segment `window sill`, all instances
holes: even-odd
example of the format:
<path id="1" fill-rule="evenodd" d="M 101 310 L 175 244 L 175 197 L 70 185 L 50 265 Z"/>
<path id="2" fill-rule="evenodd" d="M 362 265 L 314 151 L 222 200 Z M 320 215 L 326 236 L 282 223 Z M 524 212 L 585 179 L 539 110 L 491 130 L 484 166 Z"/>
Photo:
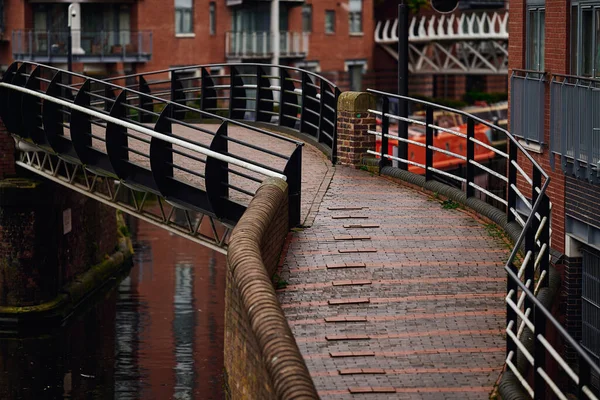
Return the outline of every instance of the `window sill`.
<path id="1" fill-rule="evenodd" d="M 364 37 L 364 32 L 351 32 L 350 31 L 349 36 L 354 37 Z"/>
<path id="2" fill-rule="evenodd" d="M 195 33 L 176 33 L 175 36 L 177 38 L 195 38 Z"/>
<path id="3" fill-rule="evenodd" d="M 325 36 L 326 35 L 332 36 L 335 35 L 335 32 L 325 32 Z"/>
<path id="4" fill-rule="evenodd" d="M 540 154 L 544 154 L 543 146 L 542 144 L 536 143 L 531 141 L 531 139 L 528 144 L 524 139 L 518 139 L 518 143 L 525 149 L 532 152 Z"/>

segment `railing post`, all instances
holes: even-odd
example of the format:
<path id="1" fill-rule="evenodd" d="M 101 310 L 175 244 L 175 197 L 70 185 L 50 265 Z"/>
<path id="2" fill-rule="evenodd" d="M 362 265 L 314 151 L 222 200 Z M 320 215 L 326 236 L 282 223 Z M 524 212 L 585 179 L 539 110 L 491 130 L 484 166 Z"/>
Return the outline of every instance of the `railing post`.
<path id="1" fill-rule="evenodd" d="M 433 167 L 433 150 L 430 148 L 433 146 L 434 136 L 434 130 L 432 126 L 434 122 L 433 112 L 433 108 L 431 106 L 427 106 L 426 111 L 426 136 L 425 159 L 425 167 L 426 165 L 425 175 L 426 181 L 433 179 L 433 172 L 430 168 Z M 404 143 L 402 144 L 408 146 L 408 143 Z"/>
<path id="2" fill-rule="evenodd" d="M 297 145 L 297 146 L 287 163 L 283 173 L 287 176 L 288 190 L 288 197 L 289 201 L 288 206 L 288 210 L 289 226 L 292 227 L 300 225 L 301 221 L 301 186 L 302 178 L 301 174 L 302 168 L 302 145 Z"/>
<path id="3" fill-rule="evenodd" d="M 137 53 L 138 58 L 141 56 L 142 52 L 143 41 L 142 32 L 137 31 L 138 39 L 138 48 Z"/>
<path id="4" fill-rule="evenodd" d="M 387 167 L 390 163 L 389 159 L 386 156 L 388 152 L 388 145 L 389 125 L 389 99 L 386 95 L 382 99 L 382 113 L 381 136 L 381 144 L 379 166 L 379 173 L 386 165 Z"/>
<path id="5" fill-rule="evenodd" d="M 305 119 L 305 109 L 307 105 L 306 103 L 307 87 L 307 83 L 308 75 L 304 72 L 302 72 L 301 75 L 301 96 L 300 123 L 300 131 L 304 133 Z"/>
<path id="6" fill-rule="evenodd" d="M 332 135 L 332 153 L 331 160 L 333 165 L 337 164 L 338 154 L 337 146 L 338 140 L 337 124 L 338 112 L 338 100 L 340 96 L 340 90 L 336 85 L 334 92 L 335 97 L 334 98 L 333 124 Z"/>
<path id="7" fill-rule="evenodd" d="M 517 169 L 512 163 L 517 161 L 518 148 L 516 144 L 512 139 L 509 142 L 508 175 L 507 200 L 508 203 L 507 216 L 507 222 L 511 222 L 515 221 L 515 217 L 512 210 L 516 211 L 516 204 L 517 196 L 513 189 L 512 189 L 511 185 L 517 186 Z"/>
<path id="8" fill-rule="evenodd" d="M 507 328 L 512 320 L 513 322 L 513 332 L 518 329 L 517 324 L 517 315 L 514 309 L 505 301 L 506 307 L 506 324 Z M 508 335 L 506 335 L 506 356 L 508 357 L 511 352 L 513 352 L 513 357 L 512 361 L 516 364 L 517 356 L 517 346 L 513 339 Z M 513 301 L 517 296 L 517 290 L 518 286 L 516 282 L 514 282 L 512 278 L 509 274 L 507 277 L 507 296 L 512 290 L 513 294 Z M 517 269 L 511 260 L 508 266 L 517 275 Z"/>
<path id="9" fill-rule="evenodd" d="M 467 198 L 474 196 L 474 187 L 470 184 L 474 182 L 474 172 L 475 174 L 474 166 L 471 161 L 474 161 L 474 142 L 473 142 L 475 130 L 475 126 L 473 118 L 468 118 L 467 123 L 467 131 L 466 162 L 466 194 Z"/>
<path id="10" fill-rule="evenodd" d="M 211 77 L 209 71 L 205 68 L 201 68 L 201 83 L 200 106 L 201 111 L 208 111 L 213 112 L 212 108 L 213 109 L 217 107 L 217 92 L 214 87 L 215 85 L 214 81 Z"/>

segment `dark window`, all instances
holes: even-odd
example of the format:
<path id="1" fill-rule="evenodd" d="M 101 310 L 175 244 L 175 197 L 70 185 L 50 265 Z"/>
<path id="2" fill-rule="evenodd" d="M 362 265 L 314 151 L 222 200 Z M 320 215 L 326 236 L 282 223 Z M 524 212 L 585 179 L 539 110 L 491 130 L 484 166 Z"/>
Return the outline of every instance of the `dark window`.
<path id="1" fill-rule="evenodd" d="M 363 0 L 349 0 L 349 33 L 362 33 L 362 14 Z"/>
<path id="2" fill-rule="evenodd" d="M 312 32 L 312 5 L 308 4 L 307 4 L 302 7 L 302 24 L 303 32 Z"/>
<path id="3" fill-rule="evenodd" d="M 545 28 L 545 11 L 544 7 L 528 7 L 527 24 L 527 69 L 543 71 L 544 69 Z"/>
<path id="4" fill-rule="evenodd" d="M 175 0 L 175 30 L 176 34 L 186 34 L 193 33 L 193 0 Z"/>
<path id="5" fill-rule="evenodd" d="M 335 11 L 333 10 L 326 10 L 325 13 L 325 33 L 335 33 Z"/>
<path id="6" fill-rule="evenodd" d="M 215 2 L 210 2 L 209 5 L 209 34 L 211 35 L 215 35 L 216 33 L 216 6 Z"/>
<path id="7" fill-rule="evenodd" d="M 600 77 L 600 4 L 596 3 L 594 4 L 573 2 L 571 21 L 571 38 L 572 74 L 584 76 Z"/>

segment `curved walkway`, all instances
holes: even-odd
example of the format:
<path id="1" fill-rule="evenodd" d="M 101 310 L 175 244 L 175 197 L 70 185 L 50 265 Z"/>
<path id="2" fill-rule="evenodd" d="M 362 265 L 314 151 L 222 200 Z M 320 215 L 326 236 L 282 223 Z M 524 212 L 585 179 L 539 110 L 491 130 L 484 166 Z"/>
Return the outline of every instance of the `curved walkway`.
<path id="1" fill-rule="evenodd" d="M 312 195 L 324 194 L 317 213 L 313 206 L 306 223 L 312 227 L 292 233 L 280 277 L 288 286 L 278 291 L 281 303 L 321 397 L 325 399 L 367 398 L 372 399 L 471 399 L 488 399 L 501 372 L 505 348 L 502 330 L 504 319 L 505 278 L 502 267 L 509 254 L 508 246 L 483 223 L 461 209 L 444 209 L 440 201 L 367 172 L 339 166 L 329 169 L 333 176 L 326 192 L 327 176 L 323 184 L 323 174 L 332 175 L 321 168 L 318 174 L 305 169 L 306 182 L 313 182 Z"/>

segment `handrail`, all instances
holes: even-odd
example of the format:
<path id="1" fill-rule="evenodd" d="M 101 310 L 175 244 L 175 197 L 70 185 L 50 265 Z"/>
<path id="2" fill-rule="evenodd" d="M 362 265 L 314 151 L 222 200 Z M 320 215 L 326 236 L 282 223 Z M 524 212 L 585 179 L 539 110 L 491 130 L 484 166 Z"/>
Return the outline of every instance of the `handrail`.
<path id="1" fill-rule="evenodd" d="M 36 63 L 12 63 L 3 79 L 8 84 L 0 87 L 6 94 L 0 101 L 0 110 L 9 131 L 18 137 L 29 139 L 49 153 L 84 165 L 97 173 L 128 181 L 139 190 L 159 194 L 165 198 L 175 198 L 182 207 L 212 213 L 219 219 L 235 224 L 246 206 L 238 200 L 253 196 L 258 179 L 255 175 L 285 177 L 289 185 L 290 225 L 294 226 L 300 223 L 301 182 L 301 155 L 303 143 L 260 128 L 221 117 L 222 122 L 215 131 L 201 126 L 198 121 L 184 122 L 182 116 L 202 115 L 200 110 L 152 95 L 142 79 L 137 90 Z M 272 137 L 292 145 L 283 149 L 269 149 L 269 143 L 255 143 L 246 139 L 228 135 L 227 128 L 229 123 Z M 139 163 L 129 161 L 129 157 L 144 157 L 151 168 Z M 61 83 L 65 78 L 81 80 L 83 84 L 70 85 Z M 92 131 L 92 126 L 104 127 L 105 133 L 99 135 Z M 150 136 L 151 140 L 135 137 L 128 130 Z M 202 139 L 191 140 L 177 132 L 186 132 Z M 70 137 L 63 134 L 63 127 L 70 130 L 73 123 Z M 202 155 L 198 157 L 187 154 L 186 149 Z M 153 129 L 142 124 L 156 122 Z M 100 148 L 94 145 L 92 140 L 100 140 Z M 21 107 L 21 96 L 28 104 Z M 185 176 L 187 180 L 182 182 L 177 176 Z M 197 179 L 201 179 L 205 186 L 199 185 Z M 172 131 L 172 127 L 179 127 L 180 131 Z M 137 146 L 145 147 L 141 153 Z"/>
<path id="2" fill-rule="evenodd" d="M 133 94 L 166 103 L 175 104 L 179 107 L 189 111 L 197 112 L 212 118 L 217 119 L 251 130 L 285 141 L 293 143 L 297 145 L 303 146 L 304 143 L 273 132 L 268 131 L 236 120 L 224 117 L 188 106 L 184 104 L 177 103 L 146 93 L 130 88 L 126 88 L 110 82 L 111 80 L 115 80 L 118 78 L 103 80 L 90 77 L 78 73 L 65 71 L 59 68 L 52 66 L 35 62 L 27 61 L 15 61 L 15 63 L 20 63 L 38 66 L 64 73 L 68 73 L 69 75 L 93 82 L 109 85 L 114 89 L 125 90 Z M 74 88 L 83 85 L 83 83 L 78 84 L 71 84 Z M 125 76 L 118 79 L 126 78 Z"/>
<path id="3" fill-rule="evenodd" d="M 494 128 L 494 129 L 503 133 L 512 141 L 528 160 L 532 162 L 535 167 L 540 170 L 545 179 L 549 179 L 549 175 L 545 172 L 537 162 L 516 139 L 509 131 L 498 126 L 494 125 L 483 119 L 464 111 L 455 109 L 423 100 L 413 98 L 384 92 L 372 89 L 367 89 L 368 92 L 413 102 L 450 112 L 470 118 L 477 122 Z"/>
<path id="4" fill-rule="evenodd" d="M 107 82 L 133 80 L 135 85 L 143 83 L 150 93 L 156 88 L 156 93 L 178 104 L 191 105 L 203 115 L 215 118 L 225 115 L 231 120 L 249 120 L 265 125 L 280 126 L 282 130 L 295 132 L 303 139 L 309 139 L 331 156 L 331 160 L 335 164 L 337 157 L 337 101 L 340 91 L 334 83 L 316 73 L 293 67 L 260 63 L 229 63 L 227 64 L 212 64 L 190 65 L 147 72 L 108 78 Z M 213 73 L 214 69 L 219 69 L 223 73 Z M 182 76 L 189 72 L 194 76 Z"/>
<path id="5" fill-rule="evenodd" d="M 224 155 L 206 148 L 157 132 L 148 128 L 125 121 L 87 108 L 28 89 L 8 83 L 0 82 L 0 87 L 3 87 L 37 97 L 50 102 L 66 107 L 119 126 L 137 131 L 151 137 L 159 139 L 168 143 L 177 145 L 186 149 L 194 151 L 202 154 L 249 170 L 267 176 L 287 180 L 287 176 L 238 159 L 230 156 Z"/>
<path id="6" fill-rule="evenodd" d="M 189 70 L 203 68 L 214 68 L 234 66 L 235 67 L 246 66 L 265 67 L 280 67 L 288 70 L 306 73 L 317 78 L 322 80 L 332 86 L 338 86 L 331 81 L 316 73 L 295 67 L 278 65 L 263 63 L 222 63 L 218 64 L 197 64 L 188 66 L 174 67 L 155 71 L 138 73 L 108 78 L 104 81 L 109 81 L 155 74 L 168 72 Z"/>
<path id="7" fill-rule="evenodd" d="M 507 271 L 506 320 L 506 368 L 500 388 L 501 396 L 508 396 L 515 387 L 526 396 L 542 399 L 552 392 L 559 398 L 565 398 L 566 388 L 559 384 L 560 371 L 577 386 L 579 398 L 599 399 L 591 383 L 590 372 L 600 375 L 600 369 L 586 352 L 559 323 L 550 310 L 557 283 L 549 278 L 554 272 L 550 265 L 551 205 L 548 194 L 550 177 L 510 132 L 470 113 L 421 100 L 375 90 L 368 91 L 382 97 L 382 102 L 378 110 L 368 110 L 381 118 L 381 128 L 367 131 L 381 140 L 381 151 L 367 151 L 379 158 L 380 173 L 403 178 L 440 193 L 456 201 L 461 201 L 487 216 L 510 233 L 515 243 L 503 268 Z M 425 122 L 410 116 L 396 116 L 389 112 L 390 99 L 398 99 L 425 107 Z M 554 347 L 554 334 L 545 335 L 547 326 L 576 350 L 580 369 L 576 372 Z M 507 154 L 489 145 L 481 136 L 483 129 L 491 129 L 506 135 L 508 149 Z M 405 124 L 412 124 L 421 129 L 425 128 L 424 140 L 413 135 L 390 134 L 390 120 Z M 466 123 L 449 129 L 434 121 L 434 110 L 442 110 L 442 116 L 460 116 Z M 449 172 L 434 164 L 434 152 L 456 160 L 461 167 Z M 479 185 L 474 178 L 479 175 L 500 179 L 503 194 L 499 195 L 487 186 L 489 179 L 481 179 Z M 491 161 L 487 167 L 484 161 L 477 161 L 478 147 L 480 155 L 483 149 L 491 151 L 501 161 Z M 424 179 L 407 174 L 389 166 L 390 160 L 398 162 L 400 168 L 424 172 Z M 388 140 L 397 140 L 398 156 L 389 155 Z M 435 182 L 454 179 L 455 187 Z M 425 152 L 424 163 L 415 156 L 419 151 Z M 526 208 L 522 215 L 518 209 L 518 198 Z M 532 167 L 528 174 L 521 165 L 523 161 Z M 502 215 L 497 212 L 501 202 L 507 213 Z M 515 356 L 523 359 L 524 363 L 517 362 Z"/>

